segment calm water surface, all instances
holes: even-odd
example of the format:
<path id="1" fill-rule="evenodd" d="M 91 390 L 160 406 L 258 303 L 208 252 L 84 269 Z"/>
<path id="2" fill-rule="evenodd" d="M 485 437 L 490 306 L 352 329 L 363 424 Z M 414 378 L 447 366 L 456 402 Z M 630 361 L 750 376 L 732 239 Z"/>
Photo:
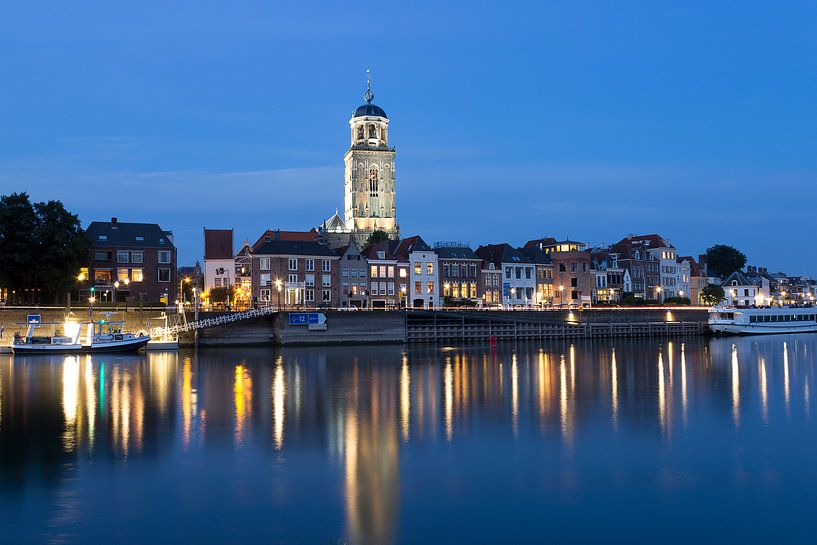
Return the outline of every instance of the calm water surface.
<path id="1" fill-rule="evenodd" d="M 361 544 L 626 542 L 631 543 L 749 543 L 814 542 L 817 531 L 817 438 L 812 403 L 817 335 L 766 338 L 611 341 L 502 345 L 497 349 L 462 347 L 395 347 L 202 350 L 132 356 L 0 358 L 0 543 L 340 543 Z"/>

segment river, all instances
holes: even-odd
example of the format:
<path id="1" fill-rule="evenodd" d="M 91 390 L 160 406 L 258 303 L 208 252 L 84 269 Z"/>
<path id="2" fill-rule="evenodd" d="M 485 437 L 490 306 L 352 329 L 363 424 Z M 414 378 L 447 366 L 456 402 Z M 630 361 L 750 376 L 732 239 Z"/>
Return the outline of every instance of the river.
<path id="1" fill-rule="evenodd" d="M 264 349 L 213 349 L 123 356 L 0 357 L 0 543 L 265 543 L 364 544 L 495 543 L 728 543 L 811 542 L 817 528 L 817 427 L 812 413 L 817 335 L 716 339 L 652 339 L 502 344 L 497 348 L 460 346 L 389 346 Z"/>

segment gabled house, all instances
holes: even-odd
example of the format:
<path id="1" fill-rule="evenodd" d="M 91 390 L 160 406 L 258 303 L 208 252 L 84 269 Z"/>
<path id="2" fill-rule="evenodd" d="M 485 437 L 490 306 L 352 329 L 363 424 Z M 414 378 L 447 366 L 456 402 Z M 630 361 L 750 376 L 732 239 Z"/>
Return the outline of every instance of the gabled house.
<path id="1" fill-rule="evenodd" d="M 467 244 L 438 242 L 433 246 L 439 262 L 438 273 L 438 283 L 442 288 L 443 304 L 449 306 L 475 305 L 479 303 L 483 295 L 481 276 L 482 260 Z"/>
<path id="2" fill-rule="evenodd" d="M 756 285 L 741 272 L 734 272 L 725 279 L 721 284 L 724 291 L 725 303 L 730 306 L 741 307 L 763 306 L 769 303 L 770 297 L 768 284 L 763 283 Z"/>
<path id="3" fill-rule="evenodd" d="M 337 300 L 339 307 L 346 308 L 354 307 L 359 309 L 368 308 L 368 294 L 369 288 L 368 261 L 366 257 L 360 250 L 355 242 L 351 241 L 348 245 L 336 248 L 335 252 L 339 255 L 340 283 L 340 289 Z"/>
<path id="4" fill-rule="evenodd" d="M 552 255 L 543 251 L 536 245 L 530 245 L 530 242 L 518 250 L 524 254 L 534 263 L 536 274 L 536 283 L 535 302 L 538 307 L 546 307 L 553 304 L 554 294 L 554 280 Z"/>
<path id="5" fill-rule="evenodd" d="M 480 246 L 475 253 L 487 263 L 502 271 L 502 296 L 503 304 L 508 307 L 536 307 L 536 280 L 535 265 L 532 260 L 519 250 L 506 243 Z"/>
<path id="6" fill-rule="evenodd" d="M 211 229 L 203 228 L 204 242 L 204 266 L 203 273 L 205 290 L 210 290 L 215 287 L 228 287 L 236 284 L 235 272 L 234 241 L 234 229 Z"/>

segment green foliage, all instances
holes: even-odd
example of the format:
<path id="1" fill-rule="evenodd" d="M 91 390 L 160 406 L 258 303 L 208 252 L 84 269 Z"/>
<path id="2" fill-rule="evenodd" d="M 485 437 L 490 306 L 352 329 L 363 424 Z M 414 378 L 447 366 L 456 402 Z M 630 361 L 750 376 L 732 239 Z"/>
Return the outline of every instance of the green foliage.
<path id="1" fill-rule="evenodd" d="M 67 211 L 59 200 L 32 204 L 27 193 L 16 193 L 0 197 L 0 283 L 4 287 L 18 291 L 18 301 L 23 289 L 36 290 L 47 297 L 57 297 L 70 290 L 80 269 L 88 260 L 89 244 L 77 216 Z"/>
<path id="2" fill-rule="evenodd" d="M 387 241 L 389 238 L 385 232 L 381 230 L 377 230 L 372 232 L 368 238 L 364 247 L 368 247 L 374 244 L 377 244 L 381 242 Z"/>
<path id="3" fill-rule="evenodd" d="M 227 304 L 232 296 L 232 287 L 214 287 L 210 289 L 209 298 L 211 304 Z"/>
<path id="4" fill-rule="evenodd" d="M 725 297 L 725 293 L 723 288 L 716 284 L 709 284 L 701 290 L 701 298 L 705 305 L 715 305 L 721 302 Z"/>
<path id="5" fill-rule="evenodd" d="M 622 297 L 621 304 L 627 306 L 642 306 L 650 303 L 644 299 L 636 297 L 634 293 L 625 293 Z"/>
<path id="6" fill-rule="evenodd" d="M 747 259 L 743 253 L 731 246 L 719 244 L 711 247 L 706 251 L 706 262 L 708 271 L 722 278 L 724 278 L 734 272 L 742 270 L 746 263 Z"/>

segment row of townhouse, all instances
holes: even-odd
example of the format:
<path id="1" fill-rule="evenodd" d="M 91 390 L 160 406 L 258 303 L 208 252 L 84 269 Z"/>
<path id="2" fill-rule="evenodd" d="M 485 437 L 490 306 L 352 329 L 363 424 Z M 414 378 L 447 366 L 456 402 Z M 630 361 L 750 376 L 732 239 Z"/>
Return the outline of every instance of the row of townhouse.
<path id="1" fill-rule="evenodd" d="M 583 242 L 545 238 L 531 240 L 519 248 L 506 243 L 483 245 L 475 250 L 463 243 L 437 243 L 432 247 L 419 236 L 385 241 L 360 249 L 354 242 L 334 249 L 323 243 L 315 230 L 304 232 L 266 230 L 253 245 L 247 241 L 237 253 L 233 251 L 233 230 L 205 230 L 204 293 L 215 288 L 233 286 L 237 303 L 260 305 L 273 304 L 310 307 L 399 308 L 437 308 L 445 306 L 546 307 L 621 303 L 626 297 L 661 302 L 671 298 L 689 298 L 693 304 L 702 304 L 701 293 L 709 283 L 723 283 L 728 304 L 757 305 L 787 298 L 791 302 L 814 300 L 814 281 L 804 277 L 789 277 L 753 267 L 724 280 L 708 276 L 704 257 L 679 256 L 670 241 L 656 234 L 629 236 L 608 247 L 590 248 Z"/>
<path id="2" fill-rule="evenodd" d="M 781 272 L 771 273 L 764 267 L 748 266 L 745 272 L 741 271 L 733 273 L 720 283 L 724 291 L 724 301 L 726 305 L 744 307 L 778 305 L 808 305 L 813 304 L 817 295 L 817 283 L 814 279 L 804 276 L 790 276 Z"/>
<path id="3" fill-rule="evenodd" d="M 474 250 L 466 243 L 436 243 L 432 249 L 420 236 L 380 242 L 361 250 L 354 243 L 333 249 L 323 244 L 315 231 L 299 232 L 266 231 L 254 245 L 246 243 L 236 256 L 231 253 L 233 232 L 229 230 L 205 230 L 205 290 L 228 285 L 239 286 L 237 293 L 247 295 L 247 303 L 340 307 L 375 308 L 467 306 L 538 307 L 587 305 L 595 303 L 618 303 L 627 292 L 648 300 L 689 294 L 689 264 L 677 262 L 674 247 L 656 235 L 627 239 L 608 249 L 589 249 L 587 243 L 549 238 L 529 240 L 522 248 L 505 243 L 483 245 Z"/>

